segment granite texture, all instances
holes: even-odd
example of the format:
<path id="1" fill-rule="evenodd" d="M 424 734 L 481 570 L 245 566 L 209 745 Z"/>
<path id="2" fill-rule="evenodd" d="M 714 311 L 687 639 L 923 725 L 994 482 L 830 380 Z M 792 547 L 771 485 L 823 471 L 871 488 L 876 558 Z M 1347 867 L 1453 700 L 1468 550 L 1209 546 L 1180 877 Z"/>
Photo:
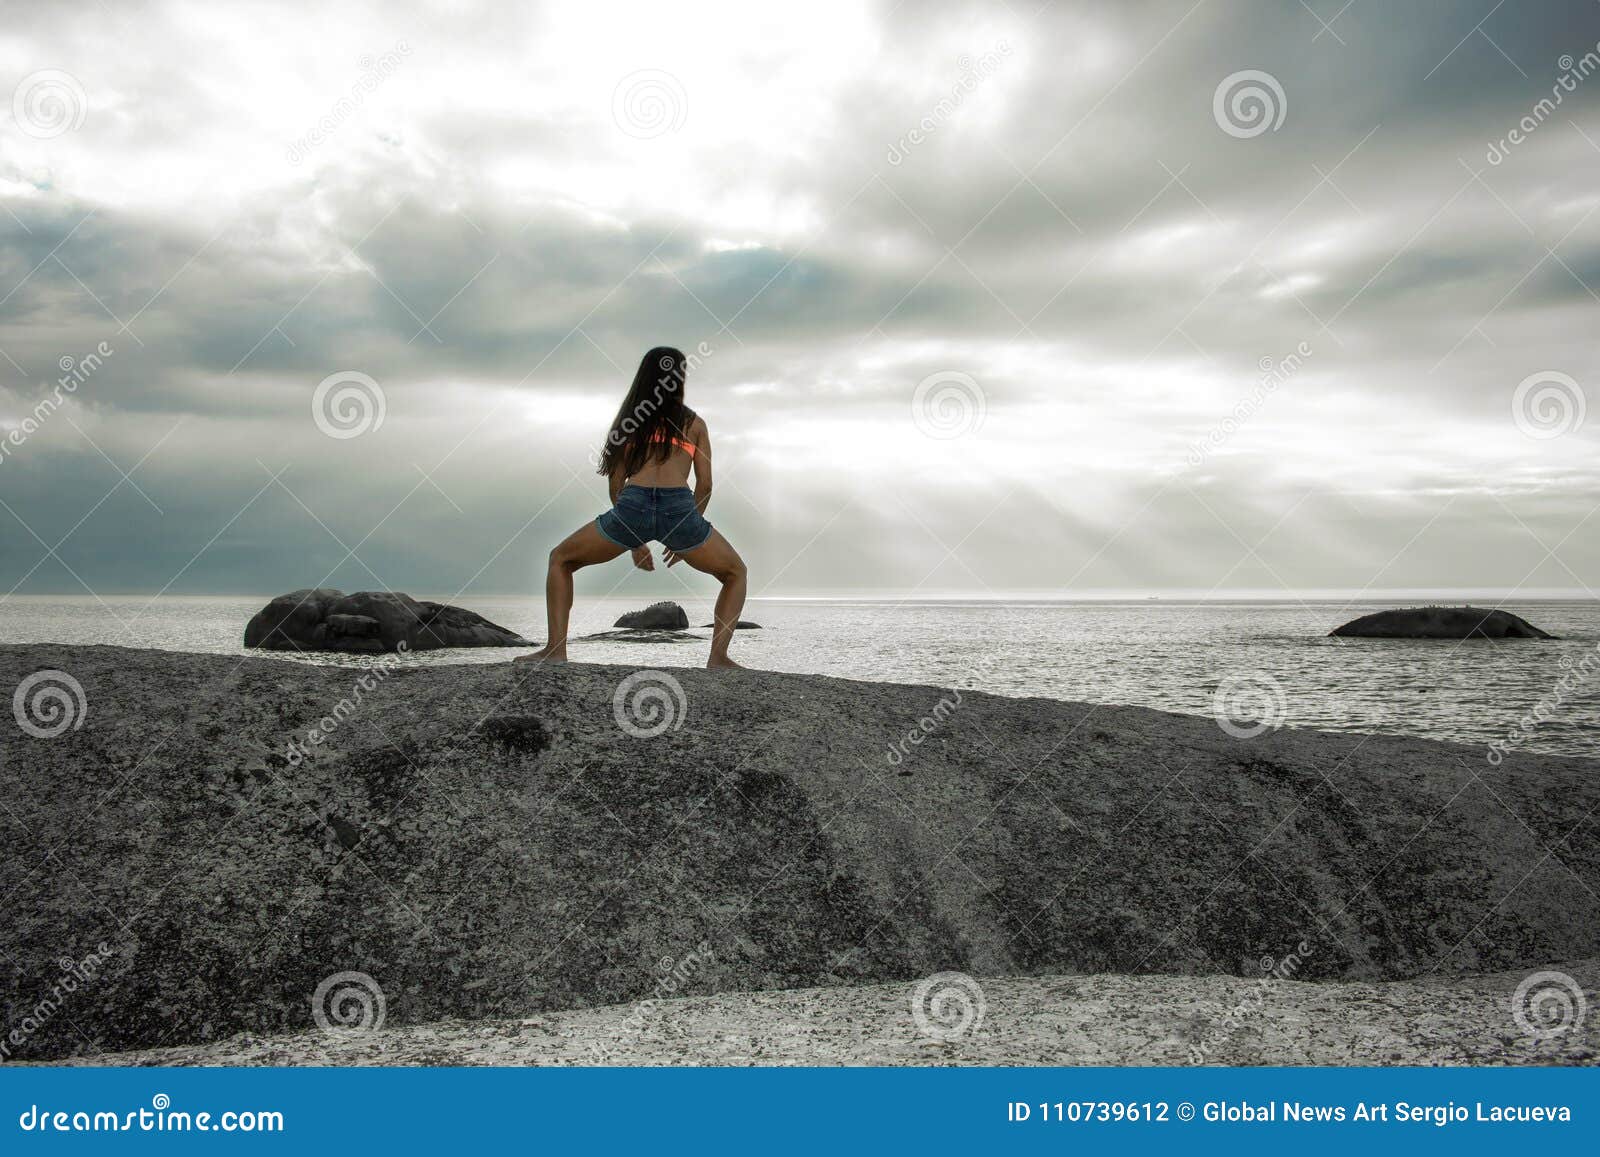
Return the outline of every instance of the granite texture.
<path id="1" fill-rule="evenodd" d="M 1095 976 L 985 979 L 980 982 L 984 1008 L 960 1033 L 930 1038 L 913 1017 L 914 985 L 898 984 L 669 999 L 647 1007 L 624 1005 L 509 1020 L 437 1023 L 382 1031 L 259 1037 L 246 1034 L 211 1044 L 103 1055 L 91 1063 L 115 1065 L 889 1065 L 1593 1065 L 1600 1062 L 1600 1016 L 1556 1034 L 1530 1033 L 1512 1019 L 1511 1004 L 1521 973 L 1365 984 L 1202 977 Z M 1595 1007 L 1600 960 L 1566 964 Z"/>
<path id="2" fill-rule="evenodd" d="M 312 1025 L 311 994 L 333 973 L 365 972 L 383 992 L 388 1026 L 525 1017 L 659 996 L 662 961 L 679 961 L 672 997 L 905 982 L 948 969 L 987 978 L 1089 974 L 1257 977 L 1262 957 L 1296 957 L 1293 981 L 1367 981 L 1539 969 L 1600 956 L 1600 767 L 1593 761 L 1514 752 L 1492 767 L 1477 748 L 1411 739 L 1284 730 L 1241 741 L 1207 718 L 943 689 L 749 671 L 529 665 L 349 667 L 100 647 L 0 646 L 0 690 L 50 668 L 82 686 L 84 710 L 53 739 L 0 727 L 4 1016 L 14 1027 L 62 975 L 62 964 L 106 946 L 109 963 L 33 1029 L 11 1055 L 29 1059 L 300 1031 Z"/>

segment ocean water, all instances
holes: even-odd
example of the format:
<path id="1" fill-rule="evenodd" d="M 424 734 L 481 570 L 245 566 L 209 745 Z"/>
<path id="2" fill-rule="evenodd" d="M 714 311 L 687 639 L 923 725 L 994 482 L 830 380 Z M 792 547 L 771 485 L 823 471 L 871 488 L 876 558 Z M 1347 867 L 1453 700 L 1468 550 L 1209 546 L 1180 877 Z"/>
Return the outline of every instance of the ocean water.
<path id="1" fill-rule="evenodd" d="M 1519 745 L 1526 750 L 1600 757 L 1600 601 L 1542 601 L 1505 605 L 1559 637 L 1558 641 L 1468 641 L 1338 640 L 1326 632 L 1352 617 L 1393 604 L 1320 602 L 1072 602 L 752 600 L 744 614 L 765 629 L 737 633 L 733 655 L 750 667 L 1104 703 L 1139 705 L 1214 718 L 1218 708 L 1240 726 L 1262 718 L 1290 726 L 1410 735 L 1480 744 L 1503 738 L 1542 702 L 1548 710 Z M 12 596 L 0 601 L 0 642 L 100 643 L 246 656 L 240 641 L 245 623 L 266 599 Z M 661 668 L 703 664 L 711 602 L 682 599 L 696 642 L 579 641 L 576 636 L 608 630 L 618 615 L 641 605 L 638 600 L 584 599 L 580 594 L 573 621 L 572 660 Z M 541 598 L 460 598 L 453 600 L 537 641 L 544 634 Z M 420 664 L 506 662 L 517 652 L 489 649 L 421 653 L 402 661 Z M 285 660 L 353 664 L 368 660 L 323 656 Z"/>

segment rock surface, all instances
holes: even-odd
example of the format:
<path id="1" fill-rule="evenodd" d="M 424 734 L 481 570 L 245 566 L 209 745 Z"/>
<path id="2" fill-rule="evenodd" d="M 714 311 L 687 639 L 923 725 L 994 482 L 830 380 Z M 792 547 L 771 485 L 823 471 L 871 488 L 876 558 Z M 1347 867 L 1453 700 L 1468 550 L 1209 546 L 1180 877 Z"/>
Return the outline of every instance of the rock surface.
<path id="1" fill-rule="evenodd" d="M 685 630 L 689 625 L 686 613 L 678 603 L 663 600 L 641 610 L 623 614 L 613 625 L 618 628 L 662 630 Z"/>
<path id="2" fill-rule="evenodd" d="M 9 828 L 0 863 L 7 933 L 0 985 L 9 1022 L 32 1010 L 62 975 L 59 962 L 107 946 L 112 959 L 13 1051 L 18 1060 L 214 1040 L 309 1029 L 312 993 L 335 973 L 364 972 L 384 991 L 389 1026 L 516 1017 L 657 997 L 661 961 L 697 958 L 674 996 L 907 982 L 947 969 L 990 978 L 1080 973 L 1259 976 L 1259 960 L 1310 945 L 1296 980 L 1353 982 L 1544 968 L 1600 956 L 1600 763 L 1514 751 L 1493 767 L 1476 748 L 1413 739 L 1282 730 L 1242 741 L 1208 718 L 812 676 L 674 668 L 670 681 L 617 666 L 402 666 L 357 695 L 357 670 L 270 659 L 51 645 L 0 646 L 0 691 L 45 668 L 69 673 L 85 692 L 81 726 L 47 739 L 0 727 L 0 788 Z M 894 764 L 888 749 L 926 718 L 932 728 Z"/>
<path id="3" fill-rule="evenodd" d="M 735 630 L 756 629 L 762 629 L 760 624 L 742 619 L 736 621 Z M 715 622 L 703 624 L 703 628 L 715 628 Z"/>
<path id="4" fill-rule="evenodd" d="M 80 1062 L 102 1065 L 890 1065 L 1539 1065 L 1600 1063 L 1600 1016 L 1561 1034 L 1533 1036 L 1515 1022 L 1510 1009 L 1522 972 L 1487 976 L 1373 984 L 1319 983 L 1215 977 L 1065 976 L 981 979 L 984 1015 L 969 1031 L 947 1041 L 926 1037 L 911 1016 L 912 983 L 696 997 L 543 1014 L 531 1019 L 433 1023 L 406 1028 L 332 1036 L 321 1031 L 278 1037 L 237 1036 L 215 1044 L 98 1055 Z M 1595 1004 L 1600 960 L 1562 965 Z"/>
<path id="5" fill-rule="evenodd" d="M 1330 636 L 1380 638 L 1444 639 L 1486 638 L 1491 639 L 1549 639 L 1553 637 L 1520 617 L 1504 610 L 1469 607 L 1431 607 L 1386 610 L 1360 617 L 1331 631 Z"/>
<path id="6" fill-rule="evenodd" d="M 533 646 L 528 640 L 466 609 L 390 592 L 359 592 L 348 595 L 330 588 L 303 589 L 274 598 L 247 623 L 243 645 L 271 650 L 365 652 L 394 652 L 402 642 L 412 651 L 452 647 Z"/>

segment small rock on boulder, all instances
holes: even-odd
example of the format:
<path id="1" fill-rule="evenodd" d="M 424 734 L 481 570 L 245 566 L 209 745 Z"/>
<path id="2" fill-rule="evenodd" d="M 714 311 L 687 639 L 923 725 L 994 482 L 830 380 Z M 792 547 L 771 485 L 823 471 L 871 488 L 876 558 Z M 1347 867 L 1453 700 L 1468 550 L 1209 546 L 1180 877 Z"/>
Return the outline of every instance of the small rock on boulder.
<path id="1" fill-rule="evenodd" d="M 245 647 L 275 650 L 315 650 L 349 652 L 394 652 L 404 643 L 408 650 L 428 650 L 452 647 L 509 646 L 524 647 L 533 645 L 515 633 L 463 608 L 413 598 L 397 592 L 359 592 L 347 595 L 337 590 L 322 588 L 296 591 L 273 599 L 249 621 L 244 636 Z"/>
<path id="2" fill-rule="evenodd" d="M 649 630 L 683 630 L 689 627 L 687 615 L 682 606 L 670 601 L 662 601 L 641 610 L 624 614 L 614 623 L 614 627 Z"/>
<path id="3" fill-rule="evenodd" d="M 1360 617 L 1333 630 L 1330 636 L 1378 638 L 1442 639 L 1486 638 L 1490 639 L 1555 638 L 1515 614 L 1497 609 L 1429 606 L 1420 608 L 1386 610 Z"/>

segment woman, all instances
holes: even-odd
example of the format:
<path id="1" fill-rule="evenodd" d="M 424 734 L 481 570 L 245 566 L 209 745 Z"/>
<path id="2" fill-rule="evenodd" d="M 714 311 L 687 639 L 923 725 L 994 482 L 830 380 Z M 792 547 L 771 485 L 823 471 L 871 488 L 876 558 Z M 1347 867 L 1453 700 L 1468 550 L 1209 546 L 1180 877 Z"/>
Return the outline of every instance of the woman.
<path id="1" fill-rule="evenodd" d="M 635 567 L 648 571 L 655 569 L 648 542 L 661 541 L 668 568 L 681 561 L 720 580 L 708 667 L 740 667 L 726 654 L 746 596 L 747 571 L 741 557 L 704 516 L 712 494 L 711 446 L 706 423 L 684 403 L 686 368 L 682 352 L 659 346 L 646 353 L 610 429 L 597 470 L 608 478 L 612 508 L 568 537 L 550 552 L 546 584 L 548 633 L 545 648 L 517 660 L 565 661 L 574 572 L 583 567 L 607 562 L 630 550 Z M 692 471 L 695 481 L 692 492 L 687 483 Z"/>

